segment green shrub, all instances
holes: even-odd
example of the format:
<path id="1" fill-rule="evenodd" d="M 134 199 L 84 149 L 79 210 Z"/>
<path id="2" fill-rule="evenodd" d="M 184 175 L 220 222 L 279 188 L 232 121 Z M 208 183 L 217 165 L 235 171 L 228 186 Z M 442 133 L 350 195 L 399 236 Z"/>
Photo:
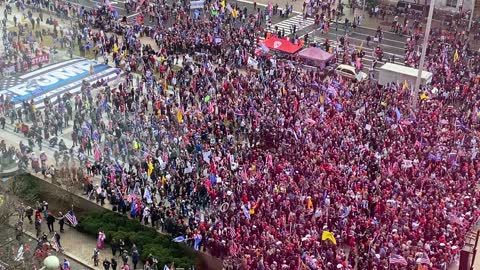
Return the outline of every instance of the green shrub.
<path id="1" fill-rule="evenodd" d="M 97 213 L 87 214 L 79 218 L 78 230 L 97 238 L 98 230 L 103 230 L 106 235 L 106 240 L 109 244 L 113 239 L 122 239 L 130 250 L 132 243 L 136 245 L 141 255 L 141 258 L 144 262 L 150 253 L 159 260 L 159 269 L 163 269 L 163 265 L 170 265 L 173 261 L 177 267 L 189 268 L 195 264 L 195 260 L 196 254 L 192 249 L 183 244 L 175 243 L 169 235 L 160 234 L 152 228 L 143 226 L 136 220 L 129 219 L 125 216 L 112 212 L 106 212 L 102 213 Z"/>
<path id="2" fill-rule="evenodd" d="M 39 200 L 40 194 L 40 187 L 34 178 L 35 177 L 28 174 L 24 175 L 17 175 L 11 179 L 9 189 L 13 194 L 19 197 L 29 205 L 33 205 Z"/>

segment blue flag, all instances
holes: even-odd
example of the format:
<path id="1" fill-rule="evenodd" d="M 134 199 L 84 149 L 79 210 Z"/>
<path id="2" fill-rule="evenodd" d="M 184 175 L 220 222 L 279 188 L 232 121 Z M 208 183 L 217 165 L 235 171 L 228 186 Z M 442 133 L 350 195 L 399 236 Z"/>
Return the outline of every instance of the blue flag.
<path id="1" fill-rule="evenodd" d="M 132 202 L 131 208 L 131 212 L 130 213 L 132 218 L 135 218 L 136 217 L 138 213 L 137 209 L 137 205 L 136 202 Z"/>
<path id="2" fill-rule="evenodd" d="M 394 111 L 396 115 L 396 120 L 399 121 L 402 117 L 402 116 L 398 108 L 399 107 L 395 107 Z"/>
<path id="3" fill-rule="evenodd" d="M 185 237 L 182 235 L 179 236 L 172 239 L 173 242 L 178 242 L 176 243 L 184 242 L 186 241 Z"/>

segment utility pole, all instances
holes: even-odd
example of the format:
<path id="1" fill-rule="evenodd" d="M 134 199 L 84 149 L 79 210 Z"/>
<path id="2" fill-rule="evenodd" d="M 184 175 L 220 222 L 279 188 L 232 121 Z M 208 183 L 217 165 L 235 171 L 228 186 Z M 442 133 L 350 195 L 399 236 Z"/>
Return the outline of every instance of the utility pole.
<path id="1" fill-rule="evenodd" d="M 469 20 L 468 29 L 467 27 L 468 31 L 469 32 L 470 32 L 473 19 L 474 13 L 475 4 L 476 0 L 471 0 L 472 2 L 471 12 Z"/>
<path id="2" fill-rule="evenodd" d="M 426 27 L 425 34 L 423 42 L 422 52 L 420 60 L 416 82 L 412 92 L 412 108 L 415 110 L 417 107 L 419 90 L 422 76 L 426 53 L 428 42 L 431 26 L 434 8 L 435 0 L 431 0 L 430 5 L 429 14 Z"/>

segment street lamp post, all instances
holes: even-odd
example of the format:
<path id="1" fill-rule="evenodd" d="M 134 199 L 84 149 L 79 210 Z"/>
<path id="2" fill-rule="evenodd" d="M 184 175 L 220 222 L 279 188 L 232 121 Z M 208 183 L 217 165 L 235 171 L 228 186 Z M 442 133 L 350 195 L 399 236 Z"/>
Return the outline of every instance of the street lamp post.
<path id="1" fill-rule="evenodd" d="M 412 92 L 412 105 L 413 109 L 417 109 L 418 100 L 418 96 L 423 70 L 428 42 L 431 26 L 434 8 L 435 0 L 431 0 L 428 19 L 427 18 L 427 23 L 422 48 L 422 52 L 418 69 L 418 73 L 415 85 Z"/>
<path id="2" fill-rule="evenodd" d="M 471 0 L 472 2 L 471 12 L 469 20 L 468 28 L 468 32 L 470 32 L 473 19 L 474 13 L 475 4 L 476 0 Z"/>

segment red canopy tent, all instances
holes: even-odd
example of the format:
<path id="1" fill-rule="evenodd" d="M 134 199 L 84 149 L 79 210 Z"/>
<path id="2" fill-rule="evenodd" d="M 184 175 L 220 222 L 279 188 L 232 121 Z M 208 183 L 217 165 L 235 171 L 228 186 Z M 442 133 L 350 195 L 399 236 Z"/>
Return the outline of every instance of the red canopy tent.
<path id="1" fill-rule="evenodd" d="M 281 39 L 277 37 L 271 37 L 263 41 L 263 44 L 270 49 L 276 50 L 287 53 L 292 54 L 293 54 L 299 51 L 302 47 L 294 44 L 285 39 Z"/>

